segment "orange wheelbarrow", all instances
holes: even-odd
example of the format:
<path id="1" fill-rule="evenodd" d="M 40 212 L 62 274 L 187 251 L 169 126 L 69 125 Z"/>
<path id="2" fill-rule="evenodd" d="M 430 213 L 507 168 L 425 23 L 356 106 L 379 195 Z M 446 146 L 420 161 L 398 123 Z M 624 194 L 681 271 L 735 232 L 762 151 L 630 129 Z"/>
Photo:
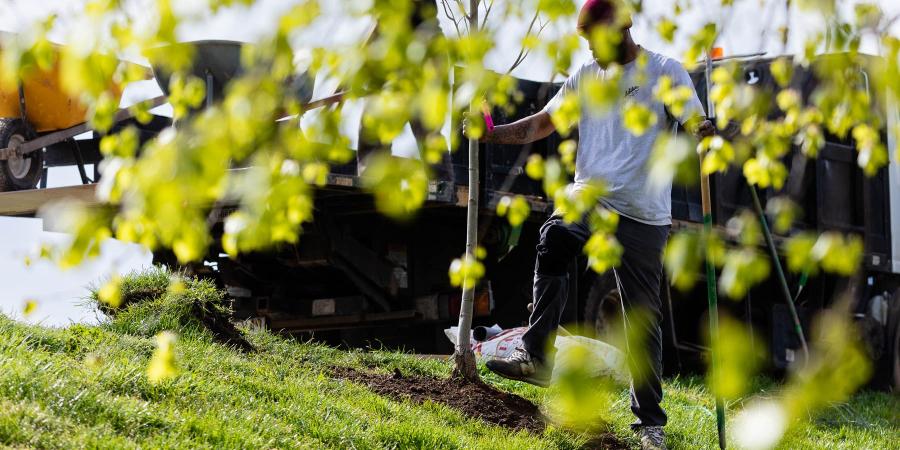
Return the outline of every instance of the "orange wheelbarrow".
<path id="1" fill-rule="evenodd" d="M 0 192 L 35 188 L 44 176 L 48 166 L 77 165 L 83 182 L 90 182 L 85 172 L 85 163 L 99 162 L 98 139 L 76 141 L 73 137 L 93 130 L 85 121 L 87 109 L 79 100 L 67 94 L 61 86 L 59 65 L 55 64 L 50 70 L 35 70 L 16 83 L 11 84 L 0 81 Z M 127 108 L 116 112 L 115 121 L 118 125 L 133 118 Z M 155 107 L 165 102 L 165 97 L 157 97 L 151 101 Z M 122 91 L 121 86 L 113 85 L 109 88 L 119 96 Z M 86 161 L 82 148 L 89 154 Z"/>

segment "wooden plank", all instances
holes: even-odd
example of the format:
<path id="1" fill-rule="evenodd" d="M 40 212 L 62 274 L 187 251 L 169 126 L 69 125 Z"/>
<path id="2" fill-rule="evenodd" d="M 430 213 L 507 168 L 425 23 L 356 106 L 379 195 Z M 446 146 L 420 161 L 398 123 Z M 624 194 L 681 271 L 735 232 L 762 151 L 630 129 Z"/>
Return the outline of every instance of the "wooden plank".
<path id="1" fill-rule="evenodd" d="M 50 202 L 67 199 L 80 201 L 89 204 L 99 204 L 95 194 L 95 184 L 62 187 L 6 192 L 0 193 L 0 216 L 33 216 L 41 207 Z"/>

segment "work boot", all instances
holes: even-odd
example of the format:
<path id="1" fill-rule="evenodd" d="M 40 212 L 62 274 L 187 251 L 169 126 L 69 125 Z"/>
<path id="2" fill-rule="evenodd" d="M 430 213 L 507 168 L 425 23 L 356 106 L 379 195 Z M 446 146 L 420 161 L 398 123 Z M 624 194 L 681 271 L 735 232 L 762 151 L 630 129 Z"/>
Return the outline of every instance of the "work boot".
<path id="1" fill-rule="evenodd" d="M 667 448 L 665 444 L 665 432 L 661 426 L 641 426 L 636 431 L 639 437 L 642 450 L 666 450 Z"/>
<path id="2" fill-rule="evenodd" d="M 500 376 L 510 379 L 527 382 L 538 386 L 545 387 L 549 384 L 550 378 L 552 371 L 552 367 L 547 367 L 544 363 L 533 357 L 528 351 L 523 348 L 519 347 L 509 357 L 490 360 L 485 364 L 489 369 Z"/>

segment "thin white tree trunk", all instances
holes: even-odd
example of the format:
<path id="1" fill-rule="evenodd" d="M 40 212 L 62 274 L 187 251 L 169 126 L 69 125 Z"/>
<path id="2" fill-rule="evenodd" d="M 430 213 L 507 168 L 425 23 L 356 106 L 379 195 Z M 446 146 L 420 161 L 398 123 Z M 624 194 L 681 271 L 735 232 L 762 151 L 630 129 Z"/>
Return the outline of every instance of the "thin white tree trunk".
<path id="1" fill-rule="evenodd" d="M 470 345 L 470 338 L 474 304 L 474 284 L 468 287 L 464 284 L 461 302 L 455 360 L 455 374 L 471 381 L 480 381 L 477 371 L 475 357 Z M 467 259 L 474 260 L 477 243 L 479 176 L 479 154 L 478 141 L 470 138 L 468 143 L 469 161 L 469 182 L 467 212 L 466 244 L 465 253 Z M 469 24 L 471 33 L 477 31 L 478 23 L 478 8 L 479 0 L 470 0 Z M 473 98 L 470 107 L 470 112 L 474 112 L 477 98 Z"/>

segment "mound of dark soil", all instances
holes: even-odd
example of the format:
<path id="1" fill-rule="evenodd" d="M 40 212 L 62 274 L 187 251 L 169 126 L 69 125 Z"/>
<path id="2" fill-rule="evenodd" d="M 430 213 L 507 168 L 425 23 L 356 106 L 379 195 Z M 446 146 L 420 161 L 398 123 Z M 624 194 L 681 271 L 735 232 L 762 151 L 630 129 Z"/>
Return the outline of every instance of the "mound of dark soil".
<path id="1" fill-rule="evenodd" d="M 516 395 L 499 391 L 486 384 L 469 382 L 453 377 L 444 379 L 421 376 L 405 376 L 396 369 L 392 375 L 364 372 L 348 368 L 341 367 L 333 369 L 333 374 L 336 378 L 348 380 L 362 384 L 378 394 L 396 399 L 407 399 L 420 404 L 427 400 L 447 405 L 468 415 L 477 417 L 489 423 L 517 430 L 527 430 L 533 432 L 540 432 L 545 428 L 545 424 L 538 407 L 528 400 Z"/>
<path id="2" fill-rule="evenodd" d="M 468 416 L 474 416 L 486 422 L 516 430 L 525 430 L 535 433 L 541 433 L 545 427 L 545 421 L 537 406 L 530 401 L 517 395 L 500 391 L 484 383 L 472 383 L 453 377 L 444 379 L 424 376 L 404 375 L 397 369 L 391 374 L 365 372 L 346 367 L 334 367 L 331 372 L 335 378 L 347 380 L 365 385 L 371 390 L 381 395 L 400 400 L 410 400 L 417 403 L 428 401 L 444 404 L 461 412 Z M 618 450 L 629 448 L 627 444 L 612 433 L 603 433 L 591 439 L 582 446 L 583 450 L 606 449 Z"/>

